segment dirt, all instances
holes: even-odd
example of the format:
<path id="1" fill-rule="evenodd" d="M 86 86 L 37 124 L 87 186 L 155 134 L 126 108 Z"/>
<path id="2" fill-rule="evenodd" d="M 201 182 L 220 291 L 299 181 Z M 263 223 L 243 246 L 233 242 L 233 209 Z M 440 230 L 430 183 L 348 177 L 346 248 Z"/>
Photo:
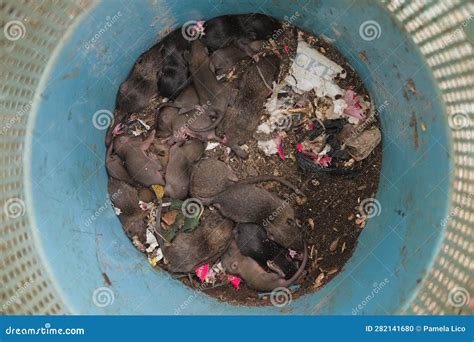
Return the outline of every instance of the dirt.
<path id="1" fill-rule="evenodd" d="M 355 162 L 351 169 L 358 170 L 354 175 L 303 174 L 295 158 L 295 145 L 300 141 L 304 122 L 289 130 L 283 146 L 285 161 L 277 155 L 267 156 L 258 148 L 256 138 L 248 144 L 249 157 L 246 161 L 228 154 L 227 147 L 221 145 L 210 151 L 206 151 L 205 156 L 216 158 L 226 162 L 242 178 L 258 175 L 270 175 L 283 176 L 298 186 L 306 194 L 305 198 L 299 197 L 294 205 L 300 228 L 308 245 L 309 258 L 305 274 L 298 283 L 300 287 L 293 295 L 293 299 L 318 290 L 334 278 L 342 269 L 355 250 L 359 236 L 366 224 L 366 217 L 360 215 L 359 205 L 361 200 L 374 197 L 378 187 L 382 156 L 382 145 L 378 146 L 366 160 Z M 271 305 L 269 295 L 259 297 L 257 292 L 250 289 L 242 282 L 239 290 L 234 289 L 229 283 L 213 288 L 203 288 L 196 276 L 179 278 L 185 285 L 203 290 L 206 294 L 234 305 L 259 306 Z M 346 78 L 336 80 L 341 89 L 350 89 L 370 100 L 362 81 L 341 55 L 330 43 L 318 38 L 303 34 L 305 40 L 329 58 L 345 68 L 347 74 Z M 295 56 L 297 42 L 292 28 L 287 28 L 284 33 L 273 46 L 273 52 L 282 57 L 280 80 L 287 75 L 291 60 Z M 160 99 L 155 99 L 145 111 L 135 115 L 153 126 L 153 116 Z M 291 194 L 291 190 L 273 182 L 260 185 L 284 198 Z"/>

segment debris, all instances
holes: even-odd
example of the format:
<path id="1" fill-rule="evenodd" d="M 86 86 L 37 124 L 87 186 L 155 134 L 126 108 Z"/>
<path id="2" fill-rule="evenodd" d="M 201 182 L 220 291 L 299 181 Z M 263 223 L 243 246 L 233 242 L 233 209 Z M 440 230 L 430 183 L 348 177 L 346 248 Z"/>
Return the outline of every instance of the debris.
<path id="1" fill-rule="evenodd" d="M 324 273 L 320 273 L 316 279 L 315 280 L 313 284 L 316 288 L 321 287 L 323 285 L 323 281 L 325 277 L 325 274 Z"/>
<path id="2" fill-rule="evenodd" d="M 362 98 L 355 93 L 355 92 L 351 90 L 347 90 L 344 95 L 344 100 L 346 104 L 346 106 L 344 109 L 344 114 L 356 119 L 355 123 L 357 123 L 365 118 L 364 111 L 362 106 L 362 102 L 363 102 Z"/>
<path id="3" fill-rule="evenodd" d="M 199 279 L 200 279 L 201 283 L 205 282 L 206 276 L 208 275 L 209 269 L 209 265 L 207 262 L 205 265 L 199 266 L 195 268 L 195 272 Z"/>
<path id="4" fill-rule="evenodd" d="M 381 133 L 379 129 L 375 126 L 364 131 L 359 135 L 353 138 L 350 138 L 344 141 L 345 148 L 356 161 L 361 161 L 368 157 L 370 153 L 374 150 L 381 141 Z"/>
<path id="5" fill-rule="evenodd" d="M 155 249 L 159 247 L 158 241 L 152 231 L 148 228 L 147 227 L 146 234 L 146 244 L 150 245 L 149 246 L 146 250 L 147 253 L 152 253 Z"/>
<path id="6" fill-rule="evenodd" d="M 258 147 L 268 156 L 279 153 L 278 152 L 278 146 L 274 139 L 270 139 L 272 140 L 264 141 L 258 141 Z"/>
<path id="7" fill-rule="evenodd" d="M 178 210 L 171 210 L 162 215 L 162 218 L 161 216 L 162 221 L 168 225 L 172 225 L 176 220 L 176 218 L 179 212 Z"/>
<path id="8" fill-rule="evenodd" d="M 121 209 L 114 206 L 112 206 L 116 215 L 118 216 L 122 213 Z"/>
<path id="9" fill-rule="evenodd" d="M 208 151 L 212 150 L 219 146 L 221 144 L 218 142 L 209 142 L 207 145 L 205 150 Z"/>
<path id="10" fill-rule="evenodd" d="M 332 242 L 329 248 L 330 252 L 334 252 L 336 249 L 340 238 L 338 238 Z"/>
<path id="11" fill-rule="evenodd" d="M 238 276 L 230 275 L 231 274 L 227 275 L 227 279 L 231 284 L 234 288 L 238 290 L 241 282 L 241 278 L 237 277 Z"/>
<path id="12" fill-rule="evenodd" d="M 160 185 L 152 185 L 151 187 L 155 194 L 158 199 L 161 200 L 164 196 L 164 186 Z"/>
<path id="13" fill-rule="evenodd" d="M 343 73 L 343 68 L 319 52 L 301 39 L 298 43 L 296 56 L 291 68 L 290 75 L 286 77 L 285 82 L 291 86 L 295 92 L 300 93 L 307 92 L 313 89 L 318 97 L 328 96 L 333 98 L 337 95 L 343 95 L 342 89 L 334 82 L 334 78 L 339 74 Z"/>
<path id="14" fill-rule="evenodd" d="M 139 201 L 138 206 L 139 204 L 139 206 L 143 211 L 147 211 L 153 209 L 155 206 L 156 205 L 152 202 L 146 203 L 148 202 Z"/>
<path id="15" fill-rule="evenodd" d="M 341 253 L 343 253 L 346 249 L 346 242 L 344 242 L 341 248 Z"/>

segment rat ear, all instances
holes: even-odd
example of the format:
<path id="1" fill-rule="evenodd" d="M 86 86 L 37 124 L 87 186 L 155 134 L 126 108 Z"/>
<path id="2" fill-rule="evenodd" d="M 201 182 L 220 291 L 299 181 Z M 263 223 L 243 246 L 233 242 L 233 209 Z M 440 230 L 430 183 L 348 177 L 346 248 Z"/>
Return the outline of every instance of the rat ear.
<path id="1" fill-rule="evenodd" d="M 185 61 L 189 63 L 190 59 L 190 52 L 187 50 L 186 49 L 183 53 L 183 57 Z"/>
<path id="2" fill-rule="evenodd" d="M 210 63 L 209 64 L 209 68 L 214 75 L 216 71 L 215 68 L 215 67 L 212 62 Z"/>
<path id="3" fill-rule="evenodd" d="M 252 40 L 256 40 L 257 39 L 257 35 L 256 32 L 252 31 L 249 31 L 247 35 L 248 38 Z"/>

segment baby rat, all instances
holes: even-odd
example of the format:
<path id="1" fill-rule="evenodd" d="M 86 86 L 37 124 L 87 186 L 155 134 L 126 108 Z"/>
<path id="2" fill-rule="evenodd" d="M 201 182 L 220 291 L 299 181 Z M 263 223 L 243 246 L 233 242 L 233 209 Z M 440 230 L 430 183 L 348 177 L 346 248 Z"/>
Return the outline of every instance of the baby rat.
<path id="1" fill-rule="evenodd" d="M 203 198 L 199 199 L 206 205 L 213 205 L 219 210 L 221 214 L 237 223 L 255 223 L 263 226 L 266 230 L 270 238 L 286 248 L 300 249 L 302 245 L 301 235 L 295 221 L 295 216 L 294 211 L 287 200 L 282 200 L 268 191 L 249 184 L 242 184 L 238 183 L 229 187 L 224 191 L 210 198 L 205 199 Z"/>
<path id="2" fill-rule="evenodd" d="M 255 40 L 268 40 L 282 25 L 274 18 L 258 13 L 249 13 L 251 14 L 227 15 L 217 17 L 205 22 L 204 26 L 205 30 L 205 34 L 201 39 L 211 51 L 231 45 L 235 46 L 247 53 L 248 56 L 252 56 L 254 52 L 248 45 Z"/>
<path id="3" fill-rule="evenodd" d="M 157 75 L 161 69 L 163 62 L 161 51 L 163 47 L 162 43 L 158 43 L 142 54 L 135 63 L 126 80 L 120 85 L 116 100 L 116 107 L 118 111 L 125 113 L 131 113 L 140 111 L 148 105 L 152 97 L 158 95 L 158 90 L 157 83 L 158 79 Z"/>
<path id="4" fill-rule="evenodd" d="M 230 70 L 235 64 L 244 59 L 249 58 L 248 54 L 236 47 L 232 46 L 221 48 L 215 51 L 210 57 L 211 70 L 214 69 L 216 75 L 224 74 Z M 263 45 L 263 41 L 254 41 L 249 44 L 252 51 L 257 52 L 261 49 Z"/>
<path id="5" fill-rule="evenodd" d="M 202 220 L 199 226 L 193 231 L 189 233 L 182 232 L 173 240 L 171 244 L 167 243 L 161 239 L 160 243 L 164 256 L 168 260 L 167 269 L 174 273 L 188 273 L 193 271 L 196 266 L 209 262 L 220 255 L 228 246 L 232 238 L 232 234 L 233 222 L 222 217 L 217 212 L 212 212 L 209 216 Z"/>
<path id="6" fill-rule="evenodd" d="M 247 284 L 249 287 L 259 291 L 272 291 L 279 287 L 287 287 L 296 282 L 301 275 L 302 275 L 307 262 L 307 251 L 306 244 L 304 244 L 304 254 L 302 263 L 298 270 L 290 279 L 286 280 L 276 273 L 268 273 L 253 259 L 247 256 L 242 255 L 234 239 L 232 241 L 228 249 L 221 259 L 223 267 L 225 268 L 228 273 L 239 275 Z"/>
<path id="7" fill-rule="evenodd" d="M 113 145 L 110 145 L 107 150 L 106 161 L 106 168 L 108 173 L 110 177 L 129 183 L 133 183 L 133 182 L 124 165 L 122 160 L 116 155 L 112 154 L 113 149 Z"/>
<path id="8" fill-rule="evenodd" d="M 132 240 L 134 236 L 137 236 L 140 242 L 144 244 L 146 241 L 146 230 L 147 226 L 145 220 L 147 215 L 139 206 L 139 200 L 140 200 L 138 192 L 135 188 L 126 183 L 110 177 L 108 184 L 108 188 L 109 196 L 115 208 L 120 209 L 120 213 L 118 217 L 127 236 Z"/>
<path id="9" fill-rule="evenodd" d="M 290 278 L 296 273 L 297 269 L 296 265 L 289 255 L 289 251 L 278 244 L 274 241 L 268 238 L 267 234 L 264 228 L 256 224 L 250 223 L 245 224 L 238 224 L 235 229 L 235 239 L 238 247 L 242 255 L 250 257 L 256 261 L 264 269 L 268 268 L 277 273 L 282 277 L 286 279 Z"/>
<path id="10" fill-rule="evenodd" d="M 144 244 L 146 243 L 146 235 L 147 223 L 146 221 L 147 217 L 147 213 L 139 208 L 134 214 L 128 215 L 120 214 L 118 217 L 120 221 L 125 232 L 129 239 L 133 241 L 135 235 L 141 243 Z"/>
<path id="11" fill-rule="evenodd" d="M 158 76 L 158 83 L 157 85 L 161 95 L 170 99 L 174 99 L 189 85 L 190 81 L 188 70 L 187 54 L 189 53 L 190 45 L 190 41 L 186 40 L 183 35 L 180 27 L 167 35 L 162 41 L 163 47 L 162 52 L 163 62 L 163 66 Z"/>
<path id="12" fill-rule="evenodd" d="M 201 160 L 193 166 L 190 182 L 190 189 L 192 196 L 200 198 L 209 198 L 214 196 L 223 191 L 233 184 L 253 184 L 268 181 L 276 181 L 281 183 L 298 193 L 300 193 L 298 188 L 284 178 L 270 175 L 265 175 L 249 177 L 240 181 L 236 175 L 227 164 L 219 160 L 211 158 L 207 158 Z"/>
<path id="13" fill-rule="evenodd" d="M 170 158 L 166 170 L 165 178 L 166 182 L 165 189 L 165 195 L 174 199 L 184 199 L 187 197 L 189 190 L 189 183 L 192 164 L 199 159 L 204 151 L 204 145 L 198 139 L 192 139 L 179 146 L 177 143 L 170 148 Z"/>
<path id="14" fill-rule="evenodd" d="M 191 52 L 190 69 L 192 76 L 194 85 L 200 100 L 201 106 L 210 107 L 221 116 L 224 115 L 229 104 L 233 102 L 233 97 L 235 96 L 235 92 L 229 85 L 229 84 L 217 81 L 215 74 L 211 69 L 210 59 L 207 52 L 207 49 L 201 41 L 195 40 L 191 46 Z"/>
<path id="15" fill-rule="evenodd" d="M 121 136 L 114 140 L 114 149 L 118 156 L 124 161 L 127 172 L 133 180 L 147 187 L 153 185 L 159 184 L 164 185 L 164 180 L 160 172 L 162 167 L 158 160 L 148 157 L 145 152 L 149 147 L 153 141 L 155 134 L 154 129 L 149 136 L 143 141 L 141 137 Z"/>
<path id="16" fill-rule="evenodd" d="M 123 214 L 128 215 L 134 214 L 137 210 L 141 210 L 138 205 L 139 201 L 138 192 L 136 188 L 124 182 L 114 178 L 110 178 L 108 184 L 108 188 L 109 196 L 115 208 L 120 209 Z"/>
<path id="17" fill-rule="evenodd" d="M 248 154 L 238 146 L 246 143 L 253 136 L 260 121 L 261 115 L 261 111 L 268 96 L 271 92 L 269 88 L 277 78 L 279 71 L 280 61 L 276 56 L 272 55 L 260 59 L 258 63 L 252 64 L 246 71 L 240 84 L 239 91 L 234 102 L 228 109 L 222 123 L 217 130 L 219 134 L 225 134 L 228 146 L 241 158 L 246 158 Z"/>

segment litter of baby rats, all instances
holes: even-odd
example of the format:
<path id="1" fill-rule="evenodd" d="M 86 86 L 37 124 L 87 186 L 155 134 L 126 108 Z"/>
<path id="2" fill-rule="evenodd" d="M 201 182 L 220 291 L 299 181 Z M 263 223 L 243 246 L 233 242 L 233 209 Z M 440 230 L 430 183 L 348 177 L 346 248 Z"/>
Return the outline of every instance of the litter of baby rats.
<path id="1" fill-rule="evenodd" d="M 373 198 L 377 190 L 381 161 L 381 133 L 373 102 L 356 73 L 331 44 L 321 38 L 312 36 L 288 24 L 260 14 L 216 17 L 187 32 L 195 32 L 198 36 L 188 40 L 178 28 L 141 56 L 118 92 L 114 125 L 110 127 L 106 141 L 108 148 L 106 166 L 110 176 L 109 193 L 122 189 L 122 196 L 111 198 L 123 228 L 135 247 L 145 254 L 151 266 L 168 271 L 185 285 L 233 305 L 271 306 L 270 292 L 279 286 L 289 288 L 294 298 L 322 287 L 341 271 L 357 245 L 357 238 L 367 223 L 367 215 L 361 214 L 360 199 Z M 153 80 L 157 85 L 146 90 L 132 86 L 141 79 Z M 238 25 L 231 27 L 229 39 L 222 39 L 215 30 L 229 28 L 230 20 Z M 248 28 L 254 29 L 251 39 L 247 36 Z"/>

